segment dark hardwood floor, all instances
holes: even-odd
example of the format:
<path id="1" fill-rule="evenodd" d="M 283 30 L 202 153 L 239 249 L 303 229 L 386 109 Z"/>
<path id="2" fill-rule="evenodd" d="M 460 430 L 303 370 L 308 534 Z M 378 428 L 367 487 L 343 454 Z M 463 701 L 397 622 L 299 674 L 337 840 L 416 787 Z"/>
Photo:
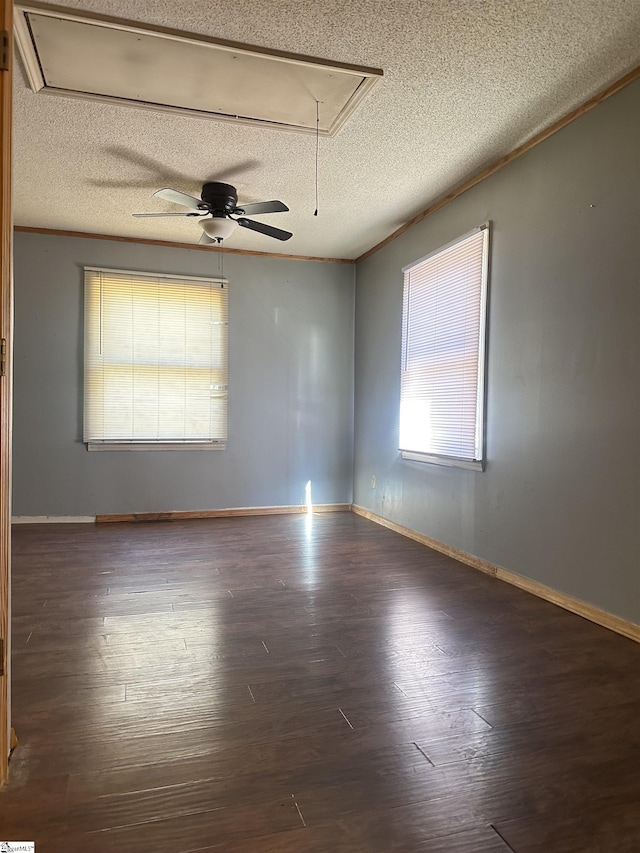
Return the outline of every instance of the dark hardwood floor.
<path id="1" fill-rule="evenodd" d="M 636 853 L 640 850 L 640 646 L 628 640 L 352 514 L 338 513 L 313 516 L 278 516 L 145 524 L 21 526 L 14 530 L 13 589 L 13 721 L 21 741 L 12 759 L 10 784 L 0 795 L 0 840 L 36 840 L 36 853 L 214 853 L 329 853 L 409 851 L 444 853 Z"/>

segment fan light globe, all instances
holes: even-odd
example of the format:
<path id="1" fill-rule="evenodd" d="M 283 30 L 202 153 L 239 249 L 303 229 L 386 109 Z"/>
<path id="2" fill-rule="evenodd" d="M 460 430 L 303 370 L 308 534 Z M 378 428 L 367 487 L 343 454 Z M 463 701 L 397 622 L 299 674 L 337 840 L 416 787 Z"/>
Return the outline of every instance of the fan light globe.
<path id="1" fill-rule="evenodd" d="M 229 218 L 216 217 L 201 219 L 199 223 L 205 233 L 210 237 L 214 239 L 226 239 L 231 235 L 237 226 L 237 222 Z"/>

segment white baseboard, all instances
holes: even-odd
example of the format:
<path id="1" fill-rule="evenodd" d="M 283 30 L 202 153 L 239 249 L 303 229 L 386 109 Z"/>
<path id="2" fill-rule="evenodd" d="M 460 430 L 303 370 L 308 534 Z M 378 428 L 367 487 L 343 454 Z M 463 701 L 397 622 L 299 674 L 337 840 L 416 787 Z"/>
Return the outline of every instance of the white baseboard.
<path id="1" fill-rule="evenodd" d="M 69 523 L 95 523 L 95 516 L 12 516 L 11 521 L 12 524 L 36 524 Z"/>

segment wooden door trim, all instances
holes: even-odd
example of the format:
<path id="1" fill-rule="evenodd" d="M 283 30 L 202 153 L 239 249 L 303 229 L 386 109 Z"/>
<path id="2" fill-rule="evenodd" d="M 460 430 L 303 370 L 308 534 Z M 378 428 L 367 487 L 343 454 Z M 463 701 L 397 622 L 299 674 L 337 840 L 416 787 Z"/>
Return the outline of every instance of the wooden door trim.
<path id="1" fill-rule="evenodd" d="M 10 593 L 11 443 L 12 398 L 11 378 L 12 374 L 12 269 L 13 247 L 11 170 L 13 45 L 13 0 L 0 0 L 1 29 L 6 39 L 7 70 L 0 71 L 0 337 L 6 340 L 4 376 L 0 377 L 0 639 L 3 639 L 2 666 L 0 678 L 0 788 L 7 779 L 10 742 L 10 647 L 9 624 Z"/>

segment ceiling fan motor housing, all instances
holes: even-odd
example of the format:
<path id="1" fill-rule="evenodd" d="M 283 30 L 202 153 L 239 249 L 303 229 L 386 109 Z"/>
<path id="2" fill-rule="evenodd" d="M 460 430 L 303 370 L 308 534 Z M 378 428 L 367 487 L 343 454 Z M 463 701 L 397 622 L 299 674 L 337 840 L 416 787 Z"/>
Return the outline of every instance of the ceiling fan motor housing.
<path id="1" fill-rule="evenodd" d="M 264 214 L 289 211 L 289 207 L 279 200 L 250 203 L 241 208 L 237 206 L 238 200 L 237 191 L 232 185 L 218 182 L 206 182 L 202 187 L 201 198 L 195 197 L 170 188 L 162 188 L 153 194 L 163 200 L 189 208 L 188 212 L 179 213 L 169 212 L 134 214 L 136 216 L 196 216 L 206 236 L 218 242 L 228 237 L 237 226 L 248 229 L 279 240 L 287 240 L 293 237 L 292 233 L 260 222 L 245 218 L 245 214 Z"/>
<path id="2" fill-rule="evenodd" d="M 235 187 L 225 183 L 211 182 L 203 184 L 201 196 L 202 200 L 211 211 L 218 211 L 227 214 L 233 211 L 237 206 L 238 197 Z"/>

